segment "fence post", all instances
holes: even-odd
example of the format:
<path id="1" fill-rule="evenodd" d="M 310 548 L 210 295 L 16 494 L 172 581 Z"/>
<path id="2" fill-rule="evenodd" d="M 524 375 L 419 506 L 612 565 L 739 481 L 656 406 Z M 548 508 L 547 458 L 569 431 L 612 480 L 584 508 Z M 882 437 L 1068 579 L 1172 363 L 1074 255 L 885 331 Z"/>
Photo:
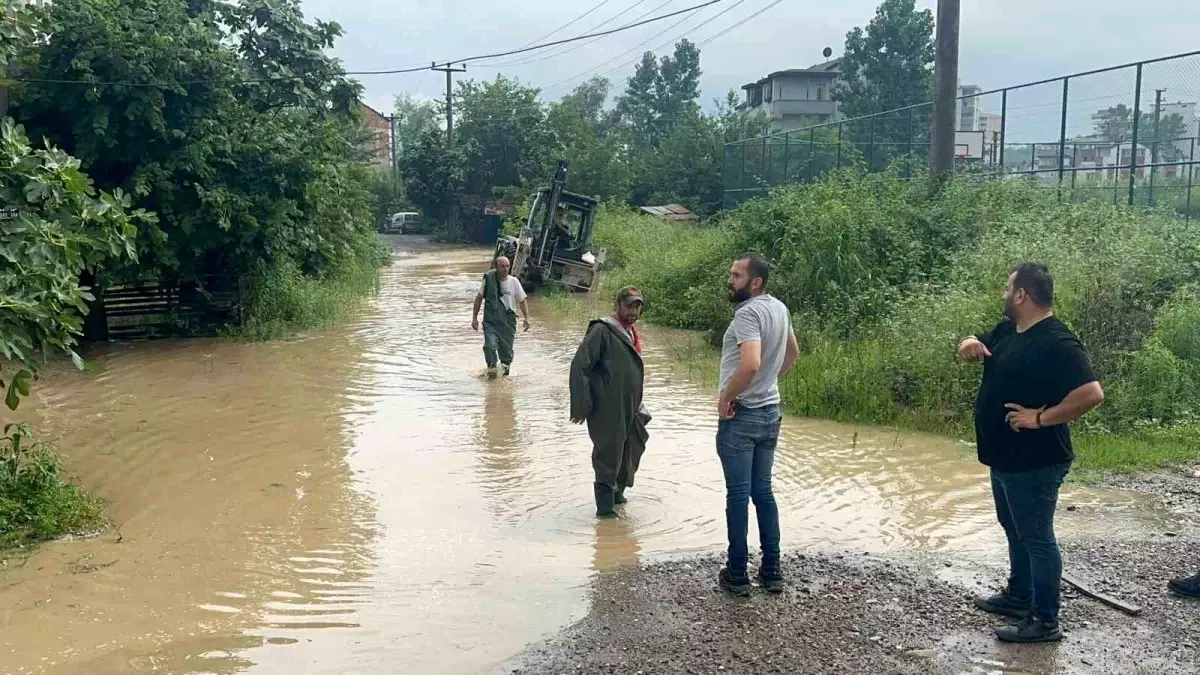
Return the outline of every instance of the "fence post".
<path id="1" fill-rule="evenodd" d="M 1005 164 L 1005 143 L 1007 98 L 1008 89 L 1002 90 L 1002 105 L 999 138 L 999 163 L 1002 171 Z"/>
<path id="2" fill-rule="evenodd" d="M 1154 139 L 1151 149 L 1151 165 L 1149 181 L 1148 201 L 1151 206 L 1155 205 L 1155 175 L 1157 171 L 1159 141 L 1161 137 L 1160 126 L 1160 115 L 1163 89 L 1157 89 L 1155 99 L 1154 126 Z"/>
<path id="3" fill-rule="evenodd" d="M 1121 146 L 1119 142 L 1116 147 L 1116 159 L 1114 165 L 1114 191 L 1113 204 L 1116 205 L 1118 201 L 1120 186 L 1120 177 L 1119 173 L 1121 166 L 1120 154 Z"/>
<path id="4" fill-rule="evenodd" d="M 868 172 L 872 171 L 874 167 L 875 151 L 876 121 L 878 117 L 872 116 L 871 120 L 870 145 L 869 157 L 867 170 Z"/>
<path id="5" fill-rule="evenodd" d="M 1137 163 L 1140 108 L 1143 77 L 1143 63 L 1138 63 L 1136 70 L 1136 83 L 1135 102 L 1133 116 L 1131 146 L 1131 152 L 1128 199 L 1128 205 L 1133 206 L 1135 202 L 1135 184 Z"/>
<path id="6" fill-rule="evenodd" d="M 1078 150 L 1078 143 L 1073 144 L 1072 159 L 1072 168 L 1073 168 L 1071 180 L 1071 197 L 1070 199 L 1071 203 L 1075 203 L 1076 187 L 1078 172 L 1078 160 L 1077 156 Z"/>
<path id="7" fill-rule="evenodd" d="M 746 197 L 746 146 L 747 144 L 744 140 L 741 144 L 741 186 L 740 195 L 743 202 Z"/>
<path id="8" fill-rule="evenodd" d="M 911 178 L 912 174 L 912 168 L 913 160 L 912 156 L 913 140 L 913 124 L 915 108 L 909 107 L 907 138 L 906 163 L 906 176 Z"/>
<path id="9" fill-rule="evenodd" d="M 790 184 L 789 170 L 790 138 L 790 131 L 784 135 L 784 153 L 782 169 L 782 184 Z"/>
<path id="10" fill-rule="evenodd" d="M 815 131 L 816 127 L 815 126 L 810 129 L 809 156 L 809 176 L 810 180 L 816 180 L 815 171 L 816 167 L 815 162 Z"/>
<path id="11" fill-rule="evenodd" d="M 1061 201 L 1063 184 L 1065 173 L 1065 146 L 1067 127 L 1068 95 L 1069 77 L 1063 77 L 1062 104 L 1060 134 L 1058 169 L 1058 200 Z"/>
<path id="12" fill-rule="evenodd" d="M 842 153 L 843 121 L 838 121 L 837 140 L 837 153 L 836 168 L 840 170 L 841 166 Z"/>
<path id="13" fill-rule="evenodd" d="M 1190 145 L 1190 153 L 1188 169 L 1188 175 L 1187 192 L 1185 212 L 1185 222 L 1190 224 L 1193 183 L 1195 171 L 1195 159 L 1197 139 L 1193 138 Z"/>
<path id="14" fill-rule="evenodd" d="M 764 194 L 769 186 L 769 169 L 768 160 L 769 162 L 768 136 L 764 135 L 763 139 L 762 156 L 762 174 L 760 180 L 759 194 Z"/>

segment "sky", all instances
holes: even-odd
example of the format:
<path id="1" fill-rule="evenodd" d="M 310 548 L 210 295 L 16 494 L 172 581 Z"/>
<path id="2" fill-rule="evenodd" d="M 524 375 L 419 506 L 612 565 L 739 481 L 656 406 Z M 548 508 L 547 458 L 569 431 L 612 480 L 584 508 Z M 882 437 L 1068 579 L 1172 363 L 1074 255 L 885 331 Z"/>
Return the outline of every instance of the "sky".
<path id="1" fill-rule="evenodd" d="M 877 0 L 808 1 L 784 0 L 719 37 L 720 33 L 772 4 L 775 0 L 725 0 L 692 14 L 558 49 L 564 53 L 541 52 L 468 65 L 467 77 L 490 79 L 500 72 L 542 89 L 544 99 L 556 99 L 590 77 L 604 74 L 619 92 L 644 50 L 666 55 L 683 36 L 702 45 L 702 98 L 705 105 L 775 70 L 810 66 L 823 61 L 822 50 L 827 46 L 840 56 L 847 31 L 872 19 Z M 982 86 L 985 90 L 1200 49 L 1200 2 L 1158 2 L 1148 12 L 1125 0 L 962 0 L 959 82 Z M 609 20 L 600 30 L 700 4 L 702 0 L 302 0 L 307 18 L 337 21 L 346 32 L 333 51 L 348 70 L 377 70 L 455 60 L 583 34 Z M 426 71 L 409 74 L 358 77 L 365 87 L 364 101 L 387 114 L 397 93 L 407 93 L 418 98 L 437 98 L 444 93 L 445 75 Z M 1132 103 L 1133 79 L 1131 71 L 1079 81 L 1073 88 L 1070 126 L 1087 125 L 1097 105 Z M 1200 57 L 1164 65 L 1146 78 L 1147 86 L 1163 87 L 1171 100 L 1200 100 Z M 1027 106 L 1028 125 L 1059 125 L 1058 112 L 1047 105 L 1061 97 L 1061 83 L 1023 91 L 1009 100 Z M 918 7 L 936 11 L 936 0 L 917 0 Z M 982 107 L 999 108 L 997 96 Z"/>

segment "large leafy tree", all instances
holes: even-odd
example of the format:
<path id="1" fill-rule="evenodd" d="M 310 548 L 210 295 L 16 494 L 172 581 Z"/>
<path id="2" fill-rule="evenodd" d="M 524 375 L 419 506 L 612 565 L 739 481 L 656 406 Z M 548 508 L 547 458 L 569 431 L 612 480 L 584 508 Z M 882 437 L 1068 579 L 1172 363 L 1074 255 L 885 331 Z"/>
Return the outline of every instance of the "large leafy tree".
<path id="1" fill-rule="evenodd" d="M 455 93 L 455 103 L 458 114 L 455 131 L 455 142 L 462 147 L 469 158 L 465 187 L 468 192 L 481 195 L 490 194 L 493 188 L 524 185 L 526 181 L 540 179 L 545 162 L 545 154 L 551 150 L 545 123 L 545 111 L 539 100 L 540 90 L 522 85 L 518 80 L 500 75 L 494 80 L 482 82 L 467 80 L 459 83 Z"/>
<path id="2" fill-rule="evenodd" d="M 416 99 L 405 93 L 396 96 L 394 108 L 397 147 L 401 155 L 413 143 L 428 132 L 438 129 L 443 108 L 433 101 Z"/>
<path id="3" fill-rule="evenodd" d="M 616 110 L 628 133 L 630 141 L 635 147 L 656 149 L 674 124 L 689 117 L 698 107 L 700 68 L 700 52 L 694 44 L 685 39 L 677 43 L 672 55 L 656 59 L 652 52 L 647 52 L 637 66 L 633 75 L 628 78 L 625 93 L 618 99 Z"/>
<path id="4" fill-rule="evenodd" d="M 624 149 L 618 136 L 612 132 L 612 119 L 605 113 L 604 105 L 608 97 L 609 82 L 602 78 L 597 78 L 581 85 L 560 101 L 549 106 L 547 114 L 547 124 L 555 151 L 546 156 L 551 163 L 544 168 L 544 176 L 550 176 L 553 170 L 552 162 L 561 157 L 568 158 L 571 162 L 567 185 L 570 190 L 604 198 L 624 198 L 631 185 L 632 177 Z"/>
<path id="5" fill-rule="evenodd" d="M 401 170 L 408 199 L 422 210 L 426 217 L 447 222 L 452 206 L 465 186 L 467 159 L 460 145 L 451 150 L 446 147 L 444 134 L 431 128 L 411 143 L 401 159 Z"/>
<path id="6" fill-rule="evenodd" d="M 848 33 L 840 66 L 839 84 L 832 97 L 839 103 L 840 111 L 848 117 L 857 117 L 930 101 L 935 51 L 933 40 L 934 18 L 930 10 L 916 10 L 915 0 L 882 0 L 874 17 L 865 28 L 856 27 Z"/>
<path id="7" fill-rule="evenodd" d="M 45 138 L 77 156 L 102 189 L 121 188 L 137 197 L 137 203 L 160 214 L 159 224 L 141 230 L 141 265 L 127 274 L 191 277 L 220 272 L 237 276 L 258 268 L 258 262 L 291 262 L 316 275 L 356 254 L 371 229 L 370 208 L 360 209 L 353 200 L 364 200 L 365 176 L 356 171 L 359 128 L 354 103 L 359 86 L 345 78 L 339 64 L 324 53 L 341 32 L 336 23 L 305 23 L 297 0 L 249 0 L 238 3 L 161 0 L 72 0 L 48 6 L 46 42 L 22 63 L 28 82 L 15 89 L 14 111 L 35 137 Z M 346 216 L 336 221 L 324 215 L 340 209 Z"/>

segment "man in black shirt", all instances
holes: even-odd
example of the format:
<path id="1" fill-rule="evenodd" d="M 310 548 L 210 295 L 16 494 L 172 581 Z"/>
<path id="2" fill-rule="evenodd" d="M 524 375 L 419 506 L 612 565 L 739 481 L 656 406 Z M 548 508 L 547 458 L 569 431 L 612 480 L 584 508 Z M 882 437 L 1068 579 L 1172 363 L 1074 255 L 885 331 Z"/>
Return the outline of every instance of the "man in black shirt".
<path id="1" fill-rule="evenodd" d="M 1007 588 L 996 596 L 976 598 L 978 608 L 1019 619 L 1021 623 L 996 629 L 997 638 L 1009 642 L 1048 642 L 1063 638 L 1058 619 L 1062 562 L 1053 524 L 1059 489 L 1074 459 L 1068 424 L 1100 404 L 1105 396 L 1079 341 L 1053 314 L 1053 279 L 1046 265 L 1025 262 L 1012 269 L 1004 295 L 1006 319 L 985 334 L 965 338 L 957 348 L 960 360 L 984 364 L 983 375 L 976 403 L 975 420 L 979 461 L 990 467 L 992 487 L 998 518 L 1007 535 L 1011 571 Z"/>

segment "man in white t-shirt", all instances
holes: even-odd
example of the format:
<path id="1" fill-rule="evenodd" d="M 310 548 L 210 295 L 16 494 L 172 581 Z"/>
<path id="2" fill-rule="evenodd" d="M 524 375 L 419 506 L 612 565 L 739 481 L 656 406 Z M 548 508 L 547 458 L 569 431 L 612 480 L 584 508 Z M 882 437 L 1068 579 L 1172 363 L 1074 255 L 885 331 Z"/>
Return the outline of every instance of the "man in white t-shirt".
<path id="1" fill-rule="evenodd" d="M 485 273 L 473 305 L 472 328 L 478 332 L 480 325 L 478 315 L 482 304 L 484 308 L 483 326 L 484 344 L 483 349 L 490 377 L 509 374 L 514 354 L 513 349 L 516 331 L 516 309 L 519 305 L 524 321 L 524 331 L 529 330 L 529 319 L 526 294 L 519 280 L 510 274 L 510 261 L 502 256 L 495 259 L 495 268 Z"/>

